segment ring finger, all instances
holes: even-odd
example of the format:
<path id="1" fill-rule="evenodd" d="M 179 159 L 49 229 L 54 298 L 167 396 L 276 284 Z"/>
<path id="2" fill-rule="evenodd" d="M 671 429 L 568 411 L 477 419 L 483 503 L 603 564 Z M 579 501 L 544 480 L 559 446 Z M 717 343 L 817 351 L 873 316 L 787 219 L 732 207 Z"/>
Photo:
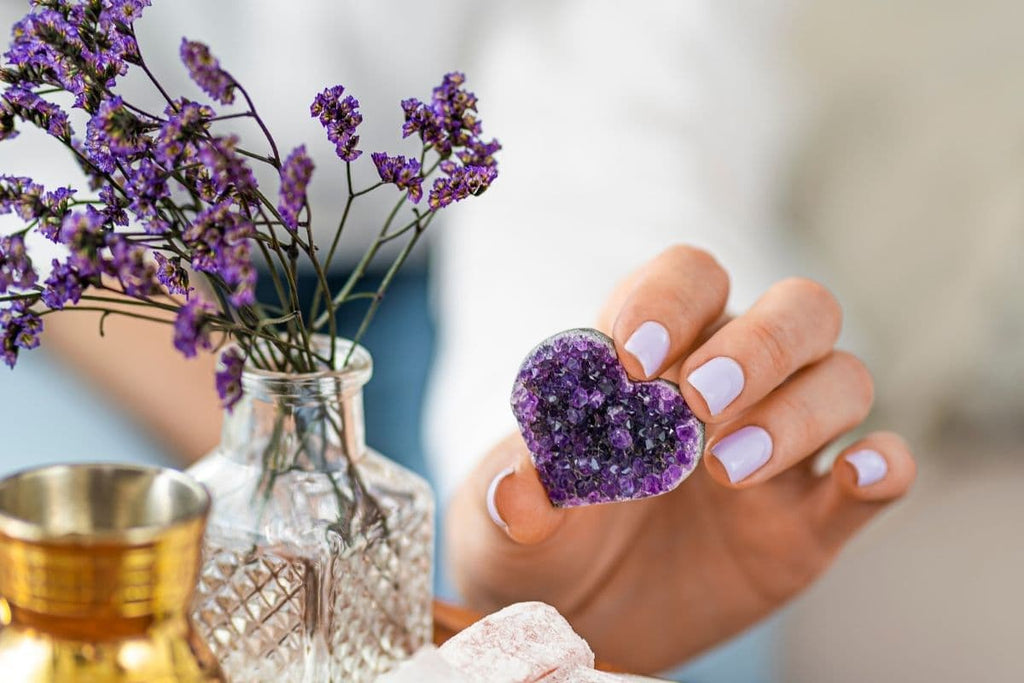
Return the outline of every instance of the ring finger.
<path id="1" fill-rule="evenodd" d="M 756 484 L 779 474 L 818 450 L 827 443 L 862 422 L 868 414 L 873 400 L 873 381 L 864 364 L 851 354 L 837 350 L 821 361 L 802 370 L 739 419 L 717 428 L 707 447 L 712 457 L 705 459 L 711 475 L 722 484 L 737 487 Z"/>

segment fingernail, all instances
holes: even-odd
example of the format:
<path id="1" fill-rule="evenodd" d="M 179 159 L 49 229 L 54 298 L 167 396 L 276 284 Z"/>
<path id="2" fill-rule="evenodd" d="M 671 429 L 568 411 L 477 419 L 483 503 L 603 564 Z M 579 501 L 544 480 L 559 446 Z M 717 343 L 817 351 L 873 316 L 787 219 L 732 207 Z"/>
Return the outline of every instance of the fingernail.
<path id="1" fill-rule="evenodd" d="M 719 460 L 725 469 L 732 483 L 740 482 L 765 464 L 770 459 L 773 446 L 772 439 L 768 432 L 759 426 L 748 426 L 737 430 L 714 445 L 711 449 L 712 454 Z"/>
<path id="2" fill-rule="evenodd" d="M 731 358 L 722 356 L 713 358 L 696 369 L 687 377 L 687 381 L 699 392 L 706 402 L 711 415 L 716 415 L 723 411 L 743 390 L 745 383 L 744 373 L 738 362 Z"/>
<path id="3" fill-rule="evenodd" d="M 625 343 L 624 348 L 636 358 L 641 365 L 647 378 L 655 377 L 666 357 L 669 346 L 669 335 L 667 329 L 659 323 L 654 321 L 646 321 L 637 328 Z"/>
<path id="4" fill-rule="evenodd" d="M 497 489 L 502 480 L 514 472 L 514 466 L 510 465 L 498 473 L 490 483 L 486 495 L 486 504 L 487 510 L 493 522 L 504 531 L 507 531 L 508 526 L 499 513 L 496 506 L 495 499 Z"/>
<path id="5" fill-rule="evenodd" d="M 863 487 L 868 486 L 882 480 L 886 475 L 888 470 L 887 463 L 883 456 L 874 450 L 864 449 L 851 454 L 844 458 L 855 468 L 857 475 L 857 487 Z"/>

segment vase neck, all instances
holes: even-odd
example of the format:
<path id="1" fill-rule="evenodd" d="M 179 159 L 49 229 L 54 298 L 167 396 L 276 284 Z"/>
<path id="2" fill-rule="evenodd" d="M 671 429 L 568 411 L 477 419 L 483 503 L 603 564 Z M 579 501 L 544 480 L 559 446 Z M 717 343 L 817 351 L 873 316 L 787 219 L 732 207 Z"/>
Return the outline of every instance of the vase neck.
<path id="1" fill-rule="evenodd" d="M 372 374 L 372 362 L 368 352 L 357 345 L 347 366 L 339 369 L 303 374 L 270 372 L 248 368 L 242 374 L 243 397 L 225 417 L 221 442 L 222 452 L 237 460 L 262 467 L 264 471 L 333 470 L 359 460 L 366 451 L 362 388 Z M 339 351 L 338 357 L 349 356 Z"/>

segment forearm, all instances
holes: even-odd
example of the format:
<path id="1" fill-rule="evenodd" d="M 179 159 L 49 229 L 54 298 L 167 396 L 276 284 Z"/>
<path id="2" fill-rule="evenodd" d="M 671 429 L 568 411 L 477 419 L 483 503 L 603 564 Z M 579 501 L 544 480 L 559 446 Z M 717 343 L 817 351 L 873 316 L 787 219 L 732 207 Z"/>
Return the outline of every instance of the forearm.
<path id="1" fill-rule="evenodd" d="M 103 393 L 111 397 L 120 408 L 134 417 L 164 443 L 171 455 L 184 464 L 192 462 L 211 448 L 217 441 L 222 414 L 212 380 L 217 356 L 208 352 L 186 360 L 172 348 L 170 326 L 111 314 L 104 323 L 104 336 L 98 335 L 99 313 L 68 311 L 60 315 L 47 316 L 43 345 L 74 370 L 87 378 Z"/>

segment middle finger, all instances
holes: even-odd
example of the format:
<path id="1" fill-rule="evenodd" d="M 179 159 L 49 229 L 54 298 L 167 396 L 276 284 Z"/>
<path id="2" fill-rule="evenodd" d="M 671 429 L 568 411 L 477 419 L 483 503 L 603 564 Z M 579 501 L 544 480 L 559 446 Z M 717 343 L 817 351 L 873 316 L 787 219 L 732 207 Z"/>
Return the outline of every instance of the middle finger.
<path id="1" fill-rule="evenodd" d="M 774 285 L 743 315 L 728 323 L 688 357 L 683 364 L 679 384 L 687 402 L 702 421 L 713 423 L 727 422 L 758 402 L 800 368 L 823 358 L 832 350 L 841 329 L 842 312 L 834 296 L 821 284 L 802 278 L 790 278 Z"/>
<path id="2" fill-rule="evenodd" d="M 734 486 L 755 484 L 783 472 L 863 421 L 868 415 L 873 399 L 873 381 L 866 367 L 855 355 L 838 350 L 823 360 L 802 370 L 739 419 L 718 428 L 706 447 L 712 456 L 704 460 L 713 477 L 721 483 Z"/>

